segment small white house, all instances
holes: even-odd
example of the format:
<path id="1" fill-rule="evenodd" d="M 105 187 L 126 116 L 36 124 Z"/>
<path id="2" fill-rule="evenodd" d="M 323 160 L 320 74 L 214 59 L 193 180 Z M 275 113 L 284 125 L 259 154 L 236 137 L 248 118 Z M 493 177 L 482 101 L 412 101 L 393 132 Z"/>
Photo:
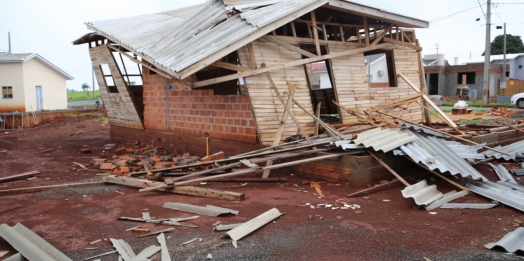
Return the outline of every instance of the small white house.
<path id="1" fill-rule="evenodd" d="M 15 54 L 11 53 L 0 52 L 0 112 L 19 112 L 43 110 L 54 110 L 67 109 L 67 93 L 66 80 L 73 80 L 74 78 L 36 53 Z"/>

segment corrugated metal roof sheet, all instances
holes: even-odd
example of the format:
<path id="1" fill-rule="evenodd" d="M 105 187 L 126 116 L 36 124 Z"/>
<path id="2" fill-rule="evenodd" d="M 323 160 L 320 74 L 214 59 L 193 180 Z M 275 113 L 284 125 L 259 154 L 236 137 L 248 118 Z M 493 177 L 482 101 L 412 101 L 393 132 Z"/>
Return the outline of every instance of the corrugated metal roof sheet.
<path id="1" fill-rule="evenodd" d="M 486 244 L 485 247 L 489 249 L 493 249 L 495 247 L 501 247 L 510 253 L 514 253 L 520 250 L 520 251 L 524 251 L 524 229 L 523 227 L 519 227 L 514 231 L 509 233 L 502 238 L 502 239 L 497 242 L 491 243 Z"/>
<path id="2" fill-rule="evenodd" d="M 367 148 L 372 148 L 376 151 L 388 152 L 403 145 L 412 141 L 416 140 L 417 138 L 411 131 L 407 130 L 402 131 L 391 129 L 387 129 L 383 130 L 379 128 L 377 128 L 357 135 L 357 139 L 352 140 L 357 145 L 363 145 Z"/>
<path id="3" fill-rule="evenodd" d="M 498 181 L 500 182 L 495 183 L 487 181 L 485 184 L 481 183 L 471 184 L 465 185 L 468 189 L 475 193 L 509 206 L 524 212 L 524 187 L 514 184 Z M 522 191 L 516 190 L 507 186 L 514 186 L 522 189 Z"/>
<path id="4" fill-rule="evenodd" d="M 494 157 L 497 159 L 503 159 L 507 161 L 514 160 L 512 161 L 517 161 L 517 156 L 520 156 L 520 154 L 524 153 L 524 141 L 520 141 L 503 147 L 499 146 L 495 147 L 497 150 L 509 153 L 512 156 L 505 155 L 489 150 L 484 152 L 485 157 Z"/>
<path id="5" fill-rule="evenodd" d="M 500 165 L 495 165 L 491 163 L 488 163 L 488 165 L 492 167 L 495 171 L 496 173 L 499 177 L 501 181 L 513 183 L 517 183 L 513 178 L 511 175 L 504 166 Z"/>
<path id="6" fill-rule="evenodd" d="M 446 136 L 442 134 L 426 128 L 421 127 L 417 125 L 414 125 L 400 121 L 396 122 L 401 126 L 403 126 L 412 129 L 416 131 L 421 131 L 427 134 L 434 135 L 432 136 L 440 137 L 444 138 Z"/>
<path id="7" fill-rule="evenodd" d="M 433 202 L 424 208 L 428 211 L 438 208 L 452 201 L 457 199 L 468 195 L 468 191 L 463 190 L 458 192 L 456 191 L 452 191 L 443 195 L 443 197 Z"/>
<path id="8" fill-rule="evenodd" d="M 50 261 L 54 260 L 59 261 L 73 261 L 71 259 L 50 244 L 35 233 L 18 222 L 15 226 L 11 227 L 6 224 L 0 224 L 0 236 L 19 252 L 28 260 L 46 260 Z"/>
<path id="9" fill-rule="evenodd" d="M 470 178 L 476 180 L 488 181 L 486 178 L 469 164 L 452 150 L 443 143 L 438 138 L 419 133 L 414 133 L 418 138 L 417 142 L 412 142 L 401 147 L 402 151 L 405 153 L 416 162 L 423 164 L 432 170 L 437 170 L 443 173 L 448 172 L 453 175 L 460 175 L 465 178 Z"/>
<path id="10" fill-rule="evenodd" d="M 207 3 L 204 3 L 200 4 L 194 5 L 184 8 L 182 8 L 164 12 L 159 13 L 162 14 L 169 15 L 186 19 L 194 15 L 200 11 L 203 7 L 207 5 Z"/>
<path id="11" fill-rule="evenodd" d="M 486 157 L 482 154 L 478 153 L 478 150 L 482 149 L 486 144 L 482 144 L 470 146 L 471 145 L 465 145 L 459 142 L 454 141 L 442 140 L 440 141 L 447 145 L 446 146 L 452 150 L 460 156 L 461 158 L 466 159 L 477 159 L 482 160 Z"/>
<path id="12" fill-rule="evenodd" d="M 313 0 L 287 0 L 279 3 L 241 13 L 240 16 L 244 19 L 250 24 L 256 27 L 261 28 L 269 24 L 274 21 L 286 16 L 311 4 L 317 1 Z"/>
<path id="13" fill-rule="evenodd" d="M 428 185 L 427 181 L 423 179 L 423 181 L 405 188 L 401 192 L 404 198 L 413 198 L 416 204 L 421 206 L 423 205 L 427 205 L 443 197 L 443 194 L 437 190 L 437 185 Z"/>
<path id="14" fill-rule="evenodd" d="M 439 208 L 446 209 L 488 209 L 496 207 L 499 204 L 489 204 L 471 203 L 447 203 L 442 206 Z"/>
<path id="15" fill-rule="evenodd" d="M 514 169 L 510 171 L 512 174 L 519 176 L 524 176 L 524 169 Z"/>

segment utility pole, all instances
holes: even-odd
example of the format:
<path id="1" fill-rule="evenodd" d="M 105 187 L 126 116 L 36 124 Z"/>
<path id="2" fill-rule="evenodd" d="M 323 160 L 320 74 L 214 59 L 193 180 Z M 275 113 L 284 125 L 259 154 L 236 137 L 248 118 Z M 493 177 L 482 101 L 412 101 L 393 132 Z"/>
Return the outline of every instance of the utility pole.
<path id="1" fill-rule="evenodd" d="M 504 36 L 503 59 L 504 60 L 503 65 L 503 81 L 505 84 L 506 80 L 506 23 L 504 23 Z"/>
<path id="2" fill-rule="evenodd" d="M 439 44 L 435 44 L 436 46 L 435 50 L 436 49 L 437 50 L 437 54 L 439 54 Z"/>
<path id="3" fill-rule="evenodd" d="M 11 53 L 11 41 L 10 32 L 8 32 L 8 45 L 9 47 L 8 52 Z"/>
<path id="4" fill-rule="evenodd" d="M 95 85 L 94 78 L 95 74 L 93 69 L 92 71 L 92 78 L 93 94 L 93 99 L 96 100 L 95 91 Z"/>
<path id="5" fill-rule="evenodd" d="M 491 40 L 491 36 L 490 34 L 491 30 L 490 25 L 491 27 L 491 0 L 487 0 L 486 26 L 485 59 L 484 70 L 483 95 L 483 104 L 484 106 L 488 105 L 489 101 L 489 86 L 490 60 L 491 48 L 490 44 Z"/>

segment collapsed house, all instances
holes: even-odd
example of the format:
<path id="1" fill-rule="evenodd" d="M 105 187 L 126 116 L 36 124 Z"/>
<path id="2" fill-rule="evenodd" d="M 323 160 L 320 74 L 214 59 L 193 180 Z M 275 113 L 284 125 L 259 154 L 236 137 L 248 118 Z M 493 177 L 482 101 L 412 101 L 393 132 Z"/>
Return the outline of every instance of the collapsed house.
<path id="1" fill-rule="evenodd" d="M 397 75 L 401 74 L 409 81 L 425 86 L 419 46 L 413 28 L 428 28 L 428 22 L 348 1 L 334 0 L 225 1 L 211 2 L 163 13 L 86 23 L 92 32 L 75 41 L 76 45 L 87 44 L 110 122 L 112 138 L 116 140 L 134 140 L 157 144 L 202 155 L 206 153 L 206 137 L 211 140 L 209 145 L 212 151 L 224 151 L 229 155 L 249 151 L 261 146 L 276 144 L 293 135 L 307 136 L 314 133 L 315 119 L 309 115 L 338 115 L 329 122 L 347 124 L 360 122 L 359 118 L 336 106 L 333 101 L 350 110 L 362 111 L 418 93 Z M 371 87 L 368 77 L 367 56 L 386 54 L 389 87 Z M 312 64 L 325 63 L 332 89 L 313 89 Z M 422 107 L 418 102 L 390 113 L 400 114 L 403 119 L 418 122 L 422 121 Z M 130 73 L 123 59 L 129 59 L 138 64 L 138 73 Z"/>

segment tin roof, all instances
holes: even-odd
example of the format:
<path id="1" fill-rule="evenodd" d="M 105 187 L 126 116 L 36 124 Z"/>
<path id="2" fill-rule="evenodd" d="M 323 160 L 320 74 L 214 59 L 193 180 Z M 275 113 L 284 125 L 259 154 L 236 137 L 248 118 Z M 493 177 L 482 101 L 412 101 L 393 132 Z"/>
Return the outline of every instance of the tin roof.
<path id="1" fill-rule="evenodd" d="M 465 185 L 468 189 L 475 193 L 496 201 L 524 212 L 524 187 L 516 184 L 504 182 L 500 181 L 496 183 L 490 182 L 489 181 L 484 184 L 482 183 L 471 184 Z"/>
<path id="2" fill-rule="evenodd" d="M 372 148 L 376 151 L 388 152 L 403 145 L 412 141 L 416 140 L 417 138 L 411 131 L 407 130 L 402 131 L 391 129 L 387 129 L 383 130 L 379 128 L 377 128 L 360 134 L 352 141 L 357 145 L 363 145 L 367 148 Z"/>
<path id="3" fill-rule="evenodd" d="M 489 150 L 484 152 L 484 155 L 489 158 L 490 157 L 494 157 L 497 159 L 503 159 L 507 161 L 514 160 L 512 161 L 517 161 L 517 157 L 524 153 L 524 141 L 520 141 L 503 147 L 499 146 L 495 147 L 497 150 L 509 153 L 511 156 L 506 155 Z"/>
<path id="4" fill-rule="evenodd" d="M 520 227 L 515 230 L 505 235 L 502 239 L 497 242 L 491 243 L 486 244 L 485 247 L 489 249 L 493 249 L 493 248 L 498 246 L 503 248 L 505 250 L 510 253 L 514 253 L 520 250 L 520 251 L 524 251 L 524 240 L 523 242 L 524 234 L 524 227 Z"/>

